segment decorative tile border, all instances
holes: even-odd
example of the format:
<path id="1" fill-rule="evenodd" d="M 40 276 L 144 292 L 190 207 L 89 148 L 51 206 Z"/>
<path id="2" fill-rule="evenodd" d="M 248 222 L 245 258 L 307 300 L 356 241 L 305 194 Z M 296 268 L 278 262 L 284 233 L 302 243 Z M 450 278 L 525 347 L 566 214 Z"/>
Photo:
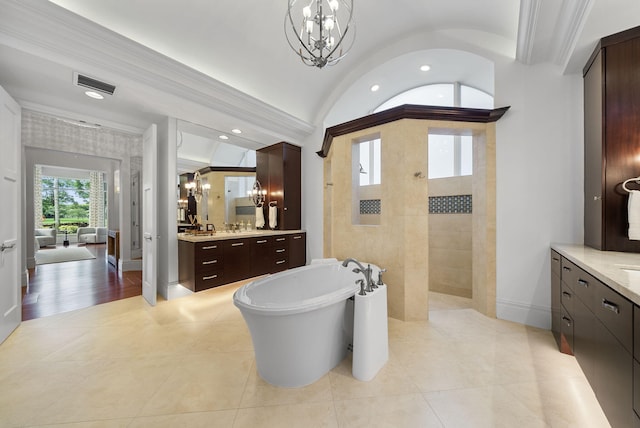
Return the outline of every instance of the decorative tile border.
<path id="1" fill-rule="evenodd" d="M 381 215 L 381 199 L 372 199 L 370 200 L 360 200 L 360 214 L 374 214 Z"/>
<path id="2" fill-rule="evenodd" d="M 453 196 L 443 196 L 429 197 L 429 214 L 448 214 L 452 213 L 463 214 L 468 214 L 472 213 L 472 195 L 457 195 Z"/>

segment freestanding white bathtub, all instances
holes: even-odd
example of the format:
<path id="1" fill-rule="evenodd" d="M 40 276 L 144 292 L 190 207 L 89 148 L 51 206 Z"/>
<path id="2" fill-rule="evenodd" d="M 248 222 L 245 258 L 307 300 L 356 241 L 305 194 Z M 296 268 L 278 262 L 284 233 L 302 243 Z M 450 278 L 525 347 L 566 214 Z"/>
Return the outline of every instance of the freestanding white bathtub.
<path id="1" fill-rule="evenodd" d="M 353 301 L 348 300 L 360 290 L 355 281 L 364 277 L 352 272 L 354 265 L 343 268 L 339 262 L 304 266 L 265 277 L 244 285 L 233 294 L 234 303 L 240 310 L 250 330 L 255 352 L 258 373 L 268 383 L 283 387 L 300 387 L 313 383 L 327 373 L 346 357 L 353 333 Z"/>

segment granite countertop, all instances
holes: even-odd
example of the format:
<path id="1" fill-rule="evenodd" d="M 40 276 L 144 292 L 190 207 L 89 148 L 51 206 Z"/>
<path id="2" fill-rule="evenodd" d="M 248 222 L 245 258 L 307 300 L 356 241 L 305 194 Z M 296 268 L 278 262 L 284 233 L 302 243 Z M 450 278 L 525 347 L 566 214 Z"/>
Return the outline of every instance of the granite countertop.
<path id="1" fill-rule="evenodd" d="M 222 240 L 257 237 L 264 236 L 272 236 L 288 234 L 302 233 L 306 232 L 303 230 L 253 230 L 249 231 L 232 232 L 218 231 L 209 235 L 192 235 L 185 233 L 178 233 L 178 240 L 190 242 L 201 242 Z"/>
<path id="2" fill-rule="evenodd" d="M 640 254 L 636 253 L 629 253 L 606 251 L 601 251 L 581 245 L 552 244 L 551 248 L 613 289 L 636 304 L 640 306 Z"/>

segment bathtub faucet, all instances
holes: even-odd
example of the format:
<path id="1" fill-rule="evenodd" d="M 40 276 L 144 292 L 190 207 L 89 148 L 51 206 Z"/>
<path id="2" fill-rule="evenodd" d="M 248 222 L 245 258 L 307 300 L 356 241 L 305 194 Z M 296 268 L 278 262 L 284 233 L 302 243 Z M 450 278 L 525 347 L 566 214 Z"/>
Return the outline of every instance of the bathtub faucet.
<path id="1" fill-rule="evenodd" d="M 374 287 L 373 281 L 371 277 L 372 275 L 372 270 L 370 265 L 366 268 L 359 262 L 355 259 L 351 258 L 348 258 L 343 261 L 342 266 L 347 267 L 350 262 L 355 263 L 358 267 L 353 270 L 354 273 L 361 273 L 365 276 L 366 285 L 365 292 L 372 292 Z"/>

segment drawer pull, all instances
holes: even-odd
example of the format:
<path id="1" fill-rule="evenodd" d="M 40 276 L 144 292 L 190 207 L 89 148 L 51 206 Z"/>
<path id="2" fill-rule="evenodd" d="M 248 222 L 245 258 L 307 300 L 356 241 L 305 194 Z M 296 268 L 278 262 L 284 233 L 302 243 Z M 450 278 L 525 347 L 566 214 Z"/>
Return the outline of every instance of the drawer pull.
<path id="1" fill-rule="evenodd" d="M 239 242 L 237 243 L 233 243 L 230 245 L 234 247 L 239 246 L 243 246 L 244 244 L 243 242 Z"/>
<path id="2" fill-rule="evenodd" d="M 301 236 L 294 236 L 293 239 L 300 239 L 303 237 Z"/>
<path id="3" fill-rule="evenodd" d="M 287 239 L 285 238 L 276 238 L 276 241 L 284 241 Z"/>
<path id="4" fill-rule="evenodd" d="M 563 290 L 562 295 L 567 297 L 570 298 L 573 296 L 568 292 L 564 291 Z"/>
<path id="5" fill-rule="evenodd" d="M 590 285 L 589 284 L 588 281 L 582 279 L 578 279 L 577 282 L 577 284 L 586 288 Z"/>
<path id="6" fill-rule="evenodd" d="M 267 242 L 266 238 L 265 240 L 259 240 L 255 242 L 258 244 L 262 244 Z"/>
<path id="7" fill-rule="evenodd" d="M 563 266 L 562 269 L 566 271 L 569 271 L 570 273 L 571 269 L 571 268 L 567 266 Z"/>
<path id="8" fill-rule="evenodd" d="M 210 246 L 204 246 L 203 245 L 202 250 L 206 250 L 215 249 L 217 248 L 217 245 L 214 245 Z"/>
<path id="9" fill-rule="evenodd" d="M 602 301 L 602 307 L 606 309 L 615 313 L 615 314 L 619 314 L 620 312 L 618 305 L 603 298 Z"/>
<path id="10" fill-rule="evenodd" d="M 281 264 L 286 263 L 286 260 L 278 260 L 280 261 L 276 261 L 277 266 L 278 265 Z"/>
<path id="11" fill-rule="evenodd" d="M 209 261 L 204 261 L 203 260 L 202 265 L 208 265 L 217 263 L 217 260 L 211 260 Z"/>
<path id="12" fill-rule="evenodd" d="M 204 282 L 205 281 L 214 279 L 218 277 L 218 275 L 212 275 L 210 276 L 206 276 L 202 278 Z"/>
<path id="13" fill-rule="evenodd" d="M 567 317 L 563 316 L 562 319 L 567 325 L 568 326 L 570 327 L 571 325 L 571 319 Z"/>
<path id="14" fill-rule="evenodd" d="M 277 248 L 276 253 L 282 253 L 286 251 L 285 249 L 278 249 Z"/>

